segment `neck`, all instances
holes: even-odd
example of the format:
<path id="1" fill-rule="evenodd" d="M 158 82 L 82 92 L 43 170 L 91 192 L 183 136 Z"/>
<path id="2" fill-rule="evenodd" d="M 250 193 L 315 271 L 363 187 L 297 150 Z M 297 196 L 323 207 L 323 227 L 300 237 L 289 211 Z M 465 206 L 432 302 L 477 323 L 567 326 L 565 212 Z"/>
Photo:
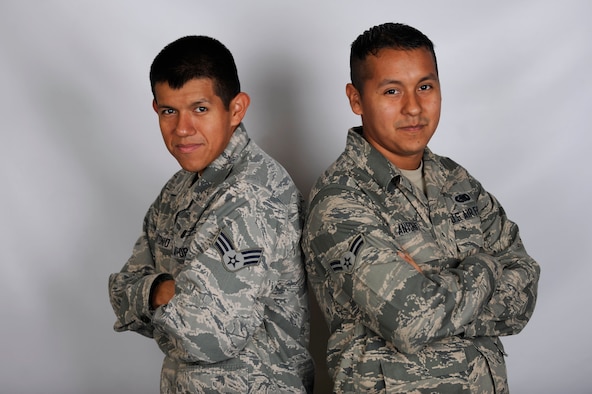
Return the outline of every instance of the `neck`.
<path id="1" fill-rule="evenodd" d="M 422 162 L 423 154 L 415 156 L 396 157 L 386 158 L 394 165 L 399 169 L 411 171 L 420 168 Z"/>

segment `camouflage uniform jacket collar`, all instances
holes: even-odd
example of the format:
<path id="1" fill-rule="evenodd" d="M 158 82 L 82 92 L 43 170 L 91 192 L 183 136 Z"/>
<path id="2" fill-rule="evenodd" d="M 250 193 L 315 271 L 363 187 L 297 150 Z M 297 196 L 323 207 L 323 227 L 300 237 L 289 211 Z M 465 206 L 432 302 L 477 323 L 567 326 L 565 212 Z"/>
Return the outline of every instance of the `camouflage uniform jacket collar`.
<path id="1" fill-rule="evenodd" d="M 377 150 L 372 145 L 366 141 L 362 135 L 362 126 L 351 128 L 348 132 L 345 154 L 354 162 L 358 164 L 358 168 L 361 172 L 369 175 L 376 181 L 379 186 L 386 190 L 403 183 L 410 189 L 412 189 L 411 183 L 403 175 L 400 170 L 389 161 Z M 434 171 L 441 174 L 442 166 L 438 157 L 430 149 L 426 147 L 424 151 L 423 159 L 424 165 L 424 173 Z"/>
<path id="2" fill-rule="evenodd" d="M 250 142 L 250 138 L 242 121 L 237 127 L 224 151 L 205 169 L 201 175 L 195 174 L 191 182 L 195 182 L 199 189 L 206 188 L 213 185 L 217 185 L 223 182 L 231 171 L 234 164 L 240 157 L 244 150 Z M 172 194 L 181 194 L 188 186 L 185 182 L 181 182 L 177 187 Z"/>

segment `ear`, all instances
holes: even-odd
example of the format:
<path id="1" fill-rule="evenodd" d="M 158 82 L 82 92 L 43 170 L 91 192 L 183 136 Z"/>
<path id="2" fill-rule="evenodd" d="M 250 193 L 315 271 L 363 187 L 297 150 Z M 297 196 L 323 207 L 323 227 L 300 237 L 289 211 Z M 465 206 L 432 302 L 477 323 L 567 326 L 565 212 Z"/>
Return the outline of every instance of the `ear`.
<path id="1" fill-rule="evenodd" d="M 158 106 L 156 100 L 157 99 L 153 99 L 152 106 L 155 112 L 158 114 Z"/>
<path id="2" fill-rule="evenodd" d="M 229 110 L 231 114 L 232 124 L 234 126 L 238 126 L 246 114 L 248 108 L 250 104 L 250 98 L 247 94 L 243 92 L 239 92 L 232 100 L 229 106 Z"/>
<path id="3" fill-rule="evenodd" d="M 357 89 L 355 88 L 353 84 L 349 83 L 346 86 L 346 94 L 349 100 L 350 106 L 353 112 L 357 115 L 363 115 L 361 99 L 361 95 Z"/>

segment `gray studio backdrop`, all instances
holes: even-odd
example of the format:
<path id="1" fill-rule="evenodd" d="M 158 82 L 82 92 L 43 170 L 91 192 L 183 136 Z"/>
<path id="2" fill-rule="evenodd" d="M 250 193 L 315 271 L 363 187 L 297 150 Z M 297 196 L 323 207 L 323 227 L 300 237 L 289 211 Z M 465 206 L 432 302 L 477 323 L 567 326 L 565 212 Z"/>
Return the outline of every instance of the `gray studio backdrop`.
<path id="1" fill-rule="evenodd" d="M 588 20 L 592 7 L 589 1 L 361 1 L 99 1 L 31 1 L 3 0 L 0 15 L 0 100 L 1 116 L 0 165 L 0 252 L 1 258 L 0 393 L 157 393 L 161 355 L 153 342 L 133 333 L 116 334 L 112 330 L 114 318 L 107 296 L 107 276 L 124 264 L 140 231 L 144 212 L 178 165 L 165 150 L 152 109 L 147 69 L 161 47 L 184 34 L 207 34 L 222 40 L 235 55 L 244 89 L 253 100 L 245 122 L 253 138 L 286 166 L 305 195 L 315 179 L 343 149 L 347 129 L 360 123 L 350 110 L 344 92 L 348 77 L 349 44 L 366 28 L 387 21 L 401 21 L 418 27 L 435 41 L 443 90 L 443 115 L 431 148 L 460 162 L 501 200 L 510 217 L 519 223 L 526 247 L 542 266 L 539 305 L 531 322 L 520 335 L 505 340 L 512 393 L 589 393 L 592 359 L 589 279 L 591 275 L 590 174 L 585 157 L 590 151 L 592 28 Z"/>

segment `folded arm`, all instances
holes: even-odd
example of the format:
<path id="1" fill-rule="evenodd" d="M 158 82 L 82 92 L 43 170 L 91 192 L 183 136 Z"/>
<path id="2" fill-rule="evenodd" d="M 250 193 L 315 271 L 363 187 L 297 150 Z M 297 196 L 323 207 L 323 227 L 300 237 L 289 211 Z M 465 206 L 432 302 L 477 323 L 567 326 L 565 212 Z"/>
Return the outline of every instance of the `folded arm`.
<path id="1" fill-rule="evenodd" d="M 482 192 L 479 200 L 484 239 L 484 252 L 496 259 L 503 270 L 492 297 L 474 321 L 465 328 L 465 336 L 493 336 L 517 334 L 522 330 L 532 316 L 536 302 L 538 282 L 540 274 L 540 267 L 527 253 L 519 235 L 518 226 L 507 218 L 506 213 L 495 198 L 486 192 Z"/>
<path id="2" fill-rule="evenodd" d="M 145 217 L 142 233 L 135 244 L 132 254 L 120 272 L 111 274 L 108 282 L 110 301 L 117 319 L 114 326 L 115 331 L 134 331 L 148 337 L 153 337 L 152 315 L 154 311 L 150 304 L 150 296 L 154 284 L 170 277 L 165 274 L 156 272 L 152 249 L 149 239 L 154 227 L 154 208 L 151 207 Z"/>
<path id="3" fill-rule="evenodd" d="M 401 352 L 414 353 L 430 342 L 459 333 L 480 314 L 494 292 L 501 270 L 497 260 L 483 253 L 469 257 L 452 269 L 446 269 L 436 273 L 422 274 L 400 254 L 401 249 L 388 229 L 388 224 L 382 221 L 380 211 L 357 190 L 344 188 L 327 194 L 311 207 L 304 245 L 317 264 L 322 265 L 334 298 L 345 320 L 356 319 L 395 345 Z M 351 259 L 352 245 L 357 245 L 362 238 L 362 246 L 355 248 L 355 263 L 349 268 L 337 263 L 346 256 Z"/>
<path id="4" fill-rule="evenodd" d="M 212 363 L 235 357 L 246 345 L 263 322 L 266 305 L 260 300 L 268 297 L 279 277 L 272 264 L 277 257 L 285 254 L 284 241 L 278 235 L 285 224 L 285 209 L 272 200 L 263 198 L 261 194 L 242 189 L 240 193 L 227 193 L 217 198 L 199 223 L 186 260 L 186 266 L 175 278 L 175 293 L 169 302 L 156 310 L 153 322 L 159 333 L 167 338 L 170 346 L 166 351 L 169 356 L 188 362 Z"/>

